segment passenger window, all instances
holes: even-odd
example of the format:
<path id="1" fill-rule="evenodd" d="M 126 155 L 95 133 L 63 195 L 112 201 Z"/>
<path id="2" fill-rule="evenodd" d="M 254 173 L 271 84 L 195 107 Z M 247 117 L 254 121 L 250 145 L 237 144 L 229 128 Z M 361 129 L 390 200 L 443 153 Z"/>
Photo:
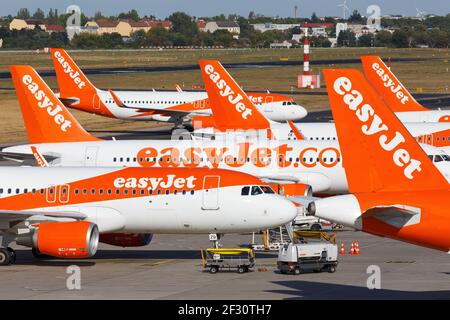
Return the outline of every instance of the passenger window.
<path id="1" fill-rule="evenodd" d="M 244 196 L 245 196 L 249 195 L 250 187 L 248 186 L 244 187 L 243 187 L 241 191 L 241 195 Z"/>
<path id="2" fill-rule="evenodd" d="M 260 190 L 259 186 L 252 186 L 251 193 L 252 197 L 254 195 L 259 195 L 263 193 L 261 189 Z"/>

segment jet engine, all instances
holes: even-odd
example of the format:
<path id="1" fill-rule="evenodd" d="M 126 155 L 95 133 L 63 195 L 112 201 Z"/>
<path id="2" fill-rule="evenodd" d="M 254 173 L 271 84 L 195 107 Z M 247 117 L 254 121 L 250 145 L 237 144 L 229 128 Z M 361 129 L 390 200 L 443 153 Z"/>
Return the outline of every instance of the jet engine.
<path id="1" fill-rule="evenodd" d="M 41 223 L 31 230 L 31 232 L 18 237 L 17 244 L 34 248 L 40 254 L 61 258 L 86 258 L 95 255 L 98 247 L 99 239 L 99 233 L 97 225 L 86 221 L 77 221 L 75 222 L 55 222 Z"/>

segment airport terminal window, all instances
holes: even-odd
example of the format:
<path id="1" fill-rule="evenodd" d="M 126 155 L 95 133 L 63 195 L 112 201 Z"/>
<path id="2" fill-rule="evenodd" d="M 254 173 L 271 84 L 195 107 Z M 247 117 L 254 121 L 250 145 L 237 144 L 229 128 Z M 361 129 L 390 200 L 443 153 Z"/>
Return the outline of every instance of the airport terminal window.
<path id="1" fill-rule="evenodd" d="M 249 193 L 250 187 L 246 186 L 247 187 L 243 187 L 241 191 L 241 195 L 245 196 L 249 195 Z"/>

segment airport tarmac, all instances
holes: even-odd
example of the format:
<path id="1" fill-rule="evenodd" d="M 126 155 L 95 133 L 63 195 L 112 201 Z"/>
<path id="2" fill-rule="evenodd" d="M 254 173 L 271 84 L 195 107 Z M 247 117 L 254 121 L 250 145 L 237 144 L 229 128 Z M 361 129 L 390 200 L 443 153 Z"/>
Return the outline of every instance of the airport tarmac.
<path id="1" fill-rule="evenodd" d="M 0 299 L 193 299 L 197 300 L 218 299 L 236 300 L 245 299 L 450 299 L 450 257 L 445 253 L 419 247 L 354 231 L 343 231 L 338 233 L 338 242 L 345 242 L 347 251 L 351 242 L 356 240 L 360 243 L 361 255 L 341 255 L 336 273 L 310 273 L 298 275 L 284 275 L 276 272 L 276 252 L 257 254 L 257 265 L 254 271 L 246 274 L 239 274 L 233 271 L 214 274 L 205 273 L 201 264 L 199 249 L 209 246 L 207 235 L 155 235 L 151 244 L 145 247 L 124 249 L 102 244 L 95 258 L 84 260 L 48 260 L 38 261 L 33 258 L 29 249 L 17 249 L 17 264 L 0 268 Z M 75 264 L 80 267 L 81 290 L 69 290 L 66 285 L 68 277 L 67 268 Z M 378 266 L 380 270 L 381 289 L 368 289 L 366 284 L 369 277 L 367 270 L 369 266 Z M 226 247 L 251 243 L 251 235 L 226 235 L 222 242 Z"/>

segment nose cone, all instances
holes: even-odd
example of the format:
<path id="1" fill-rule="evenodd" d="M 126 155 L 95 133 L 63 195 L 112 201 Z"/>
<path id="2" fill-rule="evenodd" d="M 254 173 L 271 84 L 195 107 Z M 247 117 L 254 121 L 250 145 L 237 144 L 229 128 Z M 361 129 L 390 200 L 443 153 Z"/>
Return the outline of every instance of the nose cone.
<path id="1" fill-rule="evenodd" d="M 291 108 L 290 112 L 292 116 L 292 118 L 288 120 L 300 120 L 307 116 L 308 115 L 308 111 L 303 107 L 299 105 L 290 106 Z"/>
<path id="2" fill-rule="evenodd" d="M 296 206 L 290 201 L 278 195 L 271 195 L 270 204 L 268 211 L 268 216 L 267 227 L 276 227 L 287 224 L 296 218 L 298 212 Z"/>

